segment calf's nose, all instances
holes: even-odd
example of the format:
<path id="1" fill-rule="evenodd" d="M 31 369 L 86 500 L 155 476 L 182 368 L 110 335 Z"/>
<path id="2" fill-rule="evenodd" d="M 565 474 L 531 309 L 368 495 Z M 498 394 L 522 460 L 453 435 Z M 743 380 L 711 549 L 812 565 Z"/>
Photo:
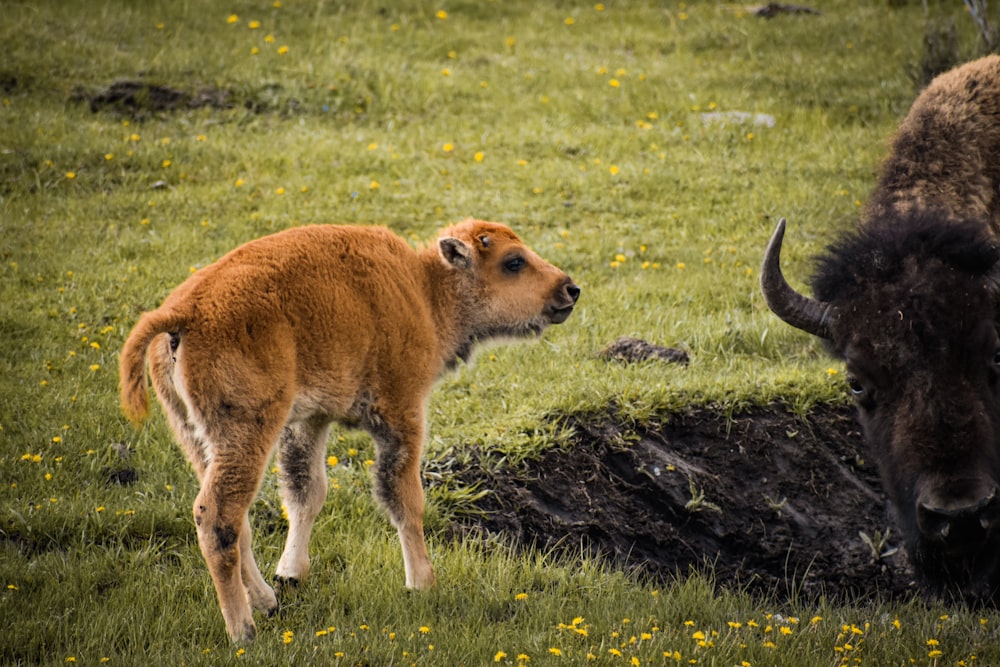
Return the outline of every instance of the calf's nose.
<path id="1" fill-rule="evenodd" d="M 581 289 L 576 284 L 571 282 L 566 285 L 566 291 L 569 296 L 575 305 L 580 295 Z"/>

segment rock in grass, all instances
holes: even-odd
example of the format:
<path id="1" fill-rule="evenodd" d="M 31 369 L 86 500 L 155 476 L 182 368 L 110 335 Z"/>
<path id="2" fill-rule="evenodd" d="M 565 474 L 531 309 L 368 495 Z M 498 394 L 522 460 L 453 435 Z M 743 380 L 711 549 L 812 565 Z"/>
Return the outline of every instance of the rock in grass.
<path id="1" fill-rule="evenodd" d="M 671 363 L 679 363 L 685 365 L 689 363 L 689 356 L 684 350 L 662 346 L 641 339 L 630 337 L 620 337 L 606 346 L 599 356 L 606 361 L 616 361 L 628 363 L 650 360 L 659 360 Z"/>

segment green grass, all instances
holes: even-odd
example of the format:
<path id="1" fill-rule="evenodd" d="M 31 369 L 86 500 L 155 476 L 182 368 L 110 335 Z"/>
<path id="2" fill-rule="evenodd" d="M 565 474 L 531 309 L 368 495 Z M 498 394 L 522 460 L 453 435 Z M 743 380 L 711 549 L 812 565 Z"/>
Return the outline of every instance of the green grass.
<path id="1" fill-rule="evenodd" d="M 893 9 L 885 1 L 817 3 L 824 15 L 757 19 L 738 4 L 657 2 L 537 3 L 524 0 L 368 3 L 174 0 L 5 3 L 0 29 L 0 383 L 0 663 L 160 664 L 274 663 L 464 665 L 581 662 L 591 653 L 599 664 L 882 664 L 988 664 L 1000 661 L 994 613 L 865 600 L 853 606 L 775 602 L 714 590 L 700 577 L 658 586 L 566 552 L 519 554 L 492 539 L 449 540 L 447 522 L 477 492 L 440 482 L 431 493 L 428 531 L 441 588 L 423 595 L 405 593 L 396 536 L 371 499 L 366 463 L 374 451 L 363 435 L 341 432 L 330 443 L 335 487 L 314 535 L 312 576 L 273 619 L 259 619 L 260 639 L 242 655 L 229 645 L 189 515 L 197 485 L 159 416 L 137 432 L 118 414 L 116 354 L 134 321 L 189 274 L 245 240 L 294 225 L 329 222 L 387 225 L 416 243 L 432 238 L 436 229 L 470 215 L 509 223 L 540 253 L 569 272 L 584 289 L 578 312 L 537 344 L 495 347 L 440 383 L 431 400 L 429 459 L 444 474 L 473 447 L 493 450 L 512 463 L 563 442 L 558 417 L 618 406 L 624 418 L 640 421 L 691 404 L 717 404 L 722 411 L 779 401 L 800 410 L 844 399 L 842 375 L 817 342 L 771 317 L 757 291 L 757 265 L 777 217 L 789 218 L 785 265 L 793 284 L 805 284 L 811 256 L 854 218 L 891 132 L 913 98 L 925 24 L 921 2 Z M 141 80 L 187 92 L 226 91 L 230 106 L 127 115 L 90 109 L 85 100 L 121 80 Z M 693 356 L 688 368 L 607 365 L 596 353 L 621 334 L 683 347 Z M 255 510 L 257 560 L 271 574 L 285 534 L 274 480 L 269 477 Z M 703 123 L 701 112 L 770 113 L 775 127 Z M 932 7 L 935 16 L 955 13 L 965 57 L 975 50 L 971 23 L 957 4 Z M 128 467 L 140 472 L 133 486 L 109 485 L 109 473 Z M 113 444 L 126 442 L 132 454 L 124 461 Z"/>

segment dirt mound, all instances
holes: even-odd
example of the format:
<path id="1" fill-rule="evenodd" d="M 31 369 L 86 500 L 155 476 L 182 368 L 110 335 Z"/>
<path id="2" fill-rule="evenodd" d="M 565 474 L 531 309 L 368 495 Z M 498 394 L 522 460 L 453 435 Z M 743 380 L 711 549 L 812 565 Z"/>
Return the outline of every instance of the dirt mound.
<path id="1" fill-rule="evenodd" d="M 214 88 L 204 88 L 192 93 L 142 81 L 126 80 L 113 83 L 107 89 L 91 94 L 79 91 L 74 95 L 75 99 L 88 101 L 91 111 L 112 111 L 127 117 L 141 119 L 159 112 L 167 112 L 182 109 L 192 109 L 204 107 L 225 108 L 232 106 L 232 95 L 227 91 Z"/>
<path id="2" fill-rule="evenodd" d="M 718 585 L 787 597 L 845 597 L 911 594 L 916 590 L 897 531 L 888 532 L 891 521 L 874 464 L 868 462 L 852 407 L 819 408 L 804 419 L 781 408 L 755 410 L 728 417 L 707 409 L 689 410 L 657 425 L 628 427 L 612 416 L 573 422 L 576 433 L 568 450 L 551 452 L 519 469 L 488 475 L 478 464 L 459 474 L 466 483 L 478 483 L 492 492 L 477 502 L 486 518 L 476 518 L 475 529 L 502 534 L 523 545 L 578 549 L 580 544 L 622 566 L 666 578 L 696 569 L 709 572 Z"/>

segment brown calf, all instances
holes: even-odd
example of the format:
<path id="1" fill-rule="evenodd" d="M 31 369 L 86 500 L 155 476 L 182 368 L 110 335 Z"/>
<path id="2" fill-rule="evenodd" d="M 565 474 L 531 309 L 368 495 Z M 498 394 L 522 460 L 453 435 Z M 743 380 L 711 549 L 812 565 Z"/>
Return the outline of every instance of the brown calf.
<path id="1" fill-rule="evenodd" d="M 150 410 L 144 368 L 147 354 L 152 382 L 170 425 L 202 483 L 193 507 L 199 543 L 214 582 L 229 634 L 236 642 L 252 642 L 256 631 L 250 606 L 270 613 L 278 606 L 274 591 L 263 579 L 252 556 L 248 510 L 257 493 L 271 453 L 277 446 L 282 494 L 288 513 L 290 533 L 276 571 L 277 580 L 300 580 L 307 575 L 309 534 L 326 497 L 325 446 L 332 421 L 366 429 L 376 442 L 375 492 L 400 534 L 408 588 L 425 589 L 436 582 L 423 537 L 423 497 L 419 466 L 424 438 L 426 403 L 434 381 L 460 359 L 467 360 L 476 344 L 494 338 L 539 336 L 549 324 L 564 322 L 571 313 L 580 291 L 569 277 L 527 248 L 507 226 L 470 219 L 443 231 L 436 244 L 418 251 L 384 228 L 327 225 L 296 228 L 246 243 L 193 275 L 170 294 L 161 307 L 142 316 L 125 343 L 120 360 L 122 406 L 127 416 L 138 424 Z"/>

